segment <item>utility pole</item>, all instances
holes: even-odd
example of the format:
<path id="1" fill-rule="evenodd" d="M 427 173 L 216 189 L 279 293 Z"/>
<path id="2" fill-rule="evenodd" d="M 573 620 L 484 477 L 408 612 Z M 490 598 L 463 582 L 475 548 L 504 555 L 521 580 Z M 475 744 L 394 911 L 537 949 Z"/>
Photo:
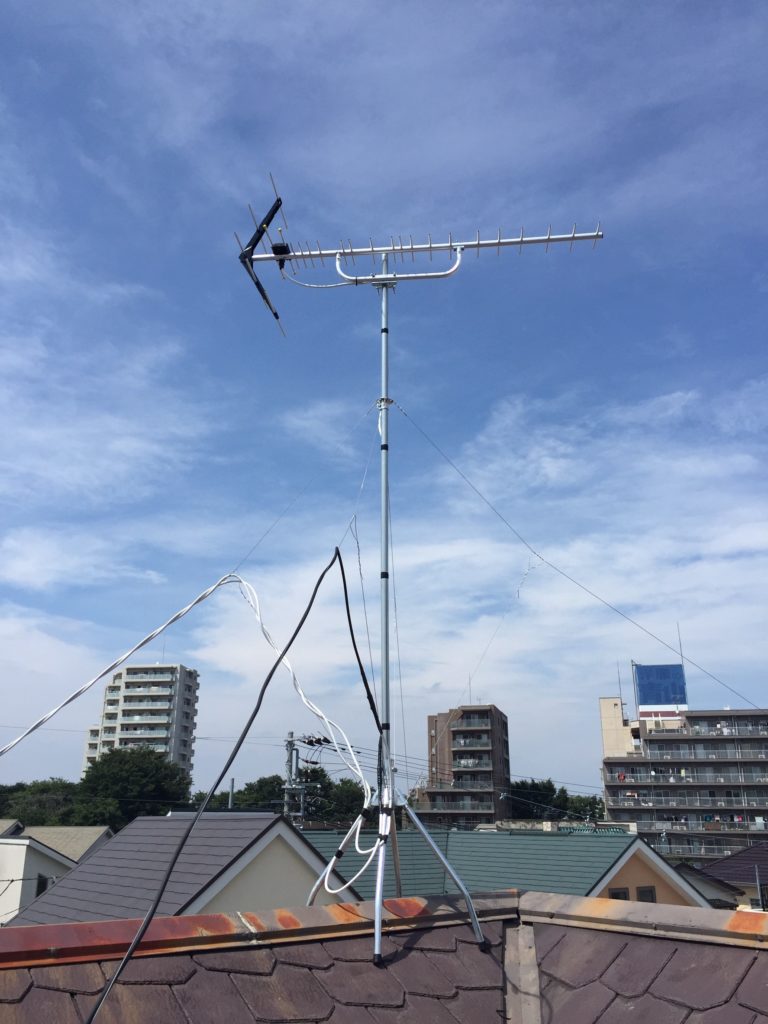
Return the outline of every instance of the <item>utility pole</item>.
<path id="1" fill-rule="evenodd" d="M 286 760 L 285 764 L 286 780 L 284 788 L 283 814 L 288 818 L 291 813 L 291 798 L 297 790 L 298 766 L 298 751 L 294 738 L 294 734 L 291 730 L 287 735 L 285 744 L 286 752 Z M 301 816 L 303 819 L 303 799 L 302 802 L 302 812 Z"/>

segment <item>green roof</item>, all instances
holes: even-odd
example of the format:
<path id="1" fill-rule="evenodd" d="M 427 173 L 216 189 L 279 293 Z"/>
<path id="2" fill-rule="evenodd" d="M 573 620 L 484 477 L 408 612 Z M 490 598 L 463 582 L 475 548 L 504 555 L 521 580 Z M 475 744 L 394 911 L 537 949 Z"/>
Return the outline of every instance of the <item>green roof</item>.
<path id="1" fill-rule="evenodd" d="M 575 895 L 587 895 L 633 844 L 642 841 L 632 834 L 606 834 L 602 832 L 469 832 L 434 830 L 429 833 L 471 893 L 512 888 Z M 397 833 L 403 895 L 437 895 L 455 892 L 456 888 L 420 834 L 414 831 L 402 831 Z M 340 831 L 308 831 L 302 833 L 326 861 L 333 855 L 345 833 Z M 352 878 L 364 863 L 363 857 L 348 848 L 335 870 L 346 879 Z M 362 899 L 374 898 L 375 870 L 372 865 L 352 886 Z M 387 897 L 395 896 L 392 852 L 388 850 L 384 890 Z M 364 833 L 360 844 L 369 848 L 375 840 L 375 833 Z"/>

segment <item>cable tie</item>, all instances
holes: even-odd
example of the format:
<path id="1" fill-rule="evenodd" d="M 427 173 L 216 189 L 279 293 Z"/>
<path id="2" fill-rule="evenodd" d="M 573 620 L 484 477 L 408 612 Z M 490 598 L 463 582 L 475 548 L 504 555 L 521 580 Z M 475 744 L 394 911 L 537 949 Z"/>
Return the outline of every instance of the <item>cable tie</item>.
<path id="1" fill-rule="evenodd" d="M 341 848 L 339 848 L 336 852 L 334 856 L 337 861 L 341 859 L 343 856 L 345 851 Z"/>
<path id="2" fill-rule="evenodd" d="M 385 571 L 381 571 L 380 575 L 382 579 L 389 579 L 389 572 Z"/>

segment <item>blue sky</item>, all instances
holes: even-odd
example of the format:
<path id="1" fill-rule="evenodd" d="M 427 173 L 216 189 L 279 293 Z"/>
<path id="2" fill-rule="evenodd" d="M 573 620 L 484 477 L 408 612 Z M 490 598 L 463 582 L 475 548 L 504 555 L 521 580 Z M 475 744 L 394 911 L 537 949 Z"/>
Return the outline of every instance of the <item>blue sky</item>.
<path id="1" fill-rule="evenodd" d="M 289 636 L 319 571 L 356 513 L 378 681 L 376 422 L 370 406 L 378 396 L 378 306 L 373 289 L 308 292 L 263 274 L 289 335 L 283 340 L 239 266 L 233 232 L 249 235 L 248 201 L 260 212 L 271 204 L 270 170 L 284 197 L 291 239 L 336 241 L 505 233 L 604 228 L 602 244 L 472 256 L 450 281 L 400 285 L 391 300 L 392 395 L 408 414 L 391 413 L 393 535 L 400 665 L 394 672 L 396 742 L 404 776 L 415 782 L 426 753 L 426 715 L 473 697 L 496 703 L 511 716 L 512 771 L 596 786 L 599 780 L 598 696 L 616 693 L 617 662 L 629 690 L 629 662 L 664 663 L 671 653 L 530 555 L 414 428 L 416 422 L 544 557 L 674 645 L 680 628 L 686 655 L 758 704 L 765 706 L 767 556 L 765 430 L 768 421 L 766 191 L 766 13 L 762 4 L 333 3 L 71 3 L 6 4 L 0 47 L 0 411 L 0 670 L 3 686 L 0 739 L 11 737 L 243 559 L 279 516 L 240 570 L 260 594 L 265 621 L 278 642 Z M 145 659 L 183 661 L 202 673 L 195 784 L 208 785 L 251 704 L 271 657 L 244 602 L 232 591 L 209 601 L 151 647 Z M 338 585 L 332 582 L 294 650 L 293 665 L 306 690 L 367 749 L 376 743 L 348 647 Z M 101 703 L 101 685 L 3 759 L 2 781 L 79 773 L 85 731 Z M 253 736 L 234 768 L 238 782 L 281 770 L 284 732 L 317 730 L 283 678 L 274 683 Z M 691 704 L 715 707 L 739 701 L 700 671 L 688 672 Z M 353 586 L 357 632 L 367 652 L 355 547 L 347 532 L 342 549 Z"/>

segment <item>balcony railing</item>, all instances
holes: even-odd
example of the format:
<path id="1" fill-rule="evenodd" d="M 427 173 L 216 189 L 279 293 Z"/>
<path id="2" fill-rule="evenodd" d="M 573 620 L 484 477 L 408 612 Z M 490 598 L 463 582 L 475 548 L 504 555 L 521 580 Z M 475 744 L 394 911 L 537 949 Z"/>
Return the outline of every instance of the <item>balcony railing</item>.
<path id="1" fill-rule="evenodd" d="M 758 810 L 764 808 L 768 816 L 768 796 L 762 795 L 757 799 L 751 798 L 716 796 L 717 797 L 699 796 L 683 790 L 678 796 L 661 796 L 654 794 L 635 797 L 607 795 L 607 805 L 615 807 L 635 807 L 704 808 L 717 810 L 726 808 Z"/>
<path id="2" fill-rule="evenodd" d="M 656 844 L 651 844 L 656 851 L 663 856 L 681 856 L 695 858 L 707 857 L 714 858 L 720 858 L 743 851 L 744 847 L 721 844 L 713 845 L 695 843 L 691 846 L 661 843 L 657 842 Z"/>
<path id="3" fill-rule="evenodd" d="M 670 761 L 686 761 L 729 760 L 733 761 L 744 760 L 768 760 L 768 746 L 753 748 L 735 745 L 726 750 L 718 749 L 659 750 L 655 749 L 647 752 L 643 755 L 646 760 L 655 762 Z"/>
<path id="4" fill-rule="evenodd" d="M 491 748 L 491 743 L 490 737 L 469 738 L 461 737 L 453 737 L 451 743 L 452 749 L 463 748 Z"/>
<path id="5" fill-rule="evenodd" d="M 467 757 L 455 758 L 452 764 L 453 770 L 471 769 L 476 770 L 492 770 L 492 763 L 490 759 L 486 759 Z"/>
<path id="6" fill-rule="evenodd" d="M 450 728 L 453 731 L 460 731 L 464 729 L 485 728 L 490 728 L 490 717 L 484 717 L 466 716 L 465 715 L 451 723 Z"/>
<path id="7" fill-rule="evenodd" d="M 168 715 L 159 711 L 142 714 L 126 714 L 124 710 L 121 718 L 121 722 L 126 723 L 145 723 L 150 724 L 163 722 L 168 723 Z"/>
<path id="8" fill-rule="evenodd" d="M 655 727 L 647 731 L 646 738 L 651 739 L 657 737 L 667 738 L 671 736 L 681 735 L 720 738 L 734 736 L 763 736 L 768 737 L 768 722 L 760 726 L 746 726 L 742 725 L 717 727 L 695 726 L 668 729 Z"/>
<path id="9" fill-rule="evenodd" d="M 639 771 L 604 772 L 604 780 L 607 785 L 631 786 L 640 784 L 657 786 L 672 785 L 711 784 L 715 785 L 736 784 L 748 786 L 762 784 L 768 785 L 768 768 L 763 775 L 750 775 L 745 773 L 722 770 L 718 773 L 691 772 L 684 775 L 668 771 L 664 772 L 660 771 L 653 774 Z"/>
<path id="10" fill-rule="evenodd" d="M 157 738 L 167 737 L 169 730 L 169 726 L 153 725 L 148 725 L 144 726 L 133 724 L 125 725 L 121 724 L 120 729 L 121 736 L 134 737 L 147 734 Z"/>
<path id="11" fill-rule="evenodd" d="M 141 673 L 127 672 L 125 676 L 124 683 L 129 684 L 135 681 L 146 681 L 144 680 L 163 682 L 165 681 L 172 682 L 176 681 L 176 674 L 170 671 L 165 671 L 161 672 L 151 672 Z"/>
<path id="12" fill-rule="evenodd" d="M 493 789 L 493 783 L 488 778 L 481 781 L 471 780 L 457 779 L 452 782 L 440 781 L 428 784 L 425 788 L 428 791 L 439 791 L 468 790 L 472 791 Z"/>
<path id="13" fill-rule="evenodd" d="M 755 834 L 755 841 L 765 841 L 768 837 L 764 824 L 758 824 L 754 822 L 744 822 L 716 821 L 706 822 L 699 818 L 690 818 L 686 821 L 655 821 L 637 820 L 638 834 L 662 832 L 674 833 L 683 832 L 703 833 L 708 832 L 743 832 Z"/>
<path id="14" fill-rule="evenodd" d="M 173 684 L 169 683 L 164 685 L 146 686 L 137 686 L 127 685 L 124 690 L 125 694 L 132 696 L 143 695 L 169 695 L 173 688 Z"/>
<path id="15" fill-rule="evenodd" d="M 417 809 L 423 811 L 435 811 L 451 813 L 464 813 L 468 811 L 486 812 L 491 813 L 494 809 L 494 805 L 492 801 L 470 800 L 466 799 L 461 801 L 451 802 L 442 801 L 438 800 L 434 801 L 425 800 L 417 802 Z"/>

